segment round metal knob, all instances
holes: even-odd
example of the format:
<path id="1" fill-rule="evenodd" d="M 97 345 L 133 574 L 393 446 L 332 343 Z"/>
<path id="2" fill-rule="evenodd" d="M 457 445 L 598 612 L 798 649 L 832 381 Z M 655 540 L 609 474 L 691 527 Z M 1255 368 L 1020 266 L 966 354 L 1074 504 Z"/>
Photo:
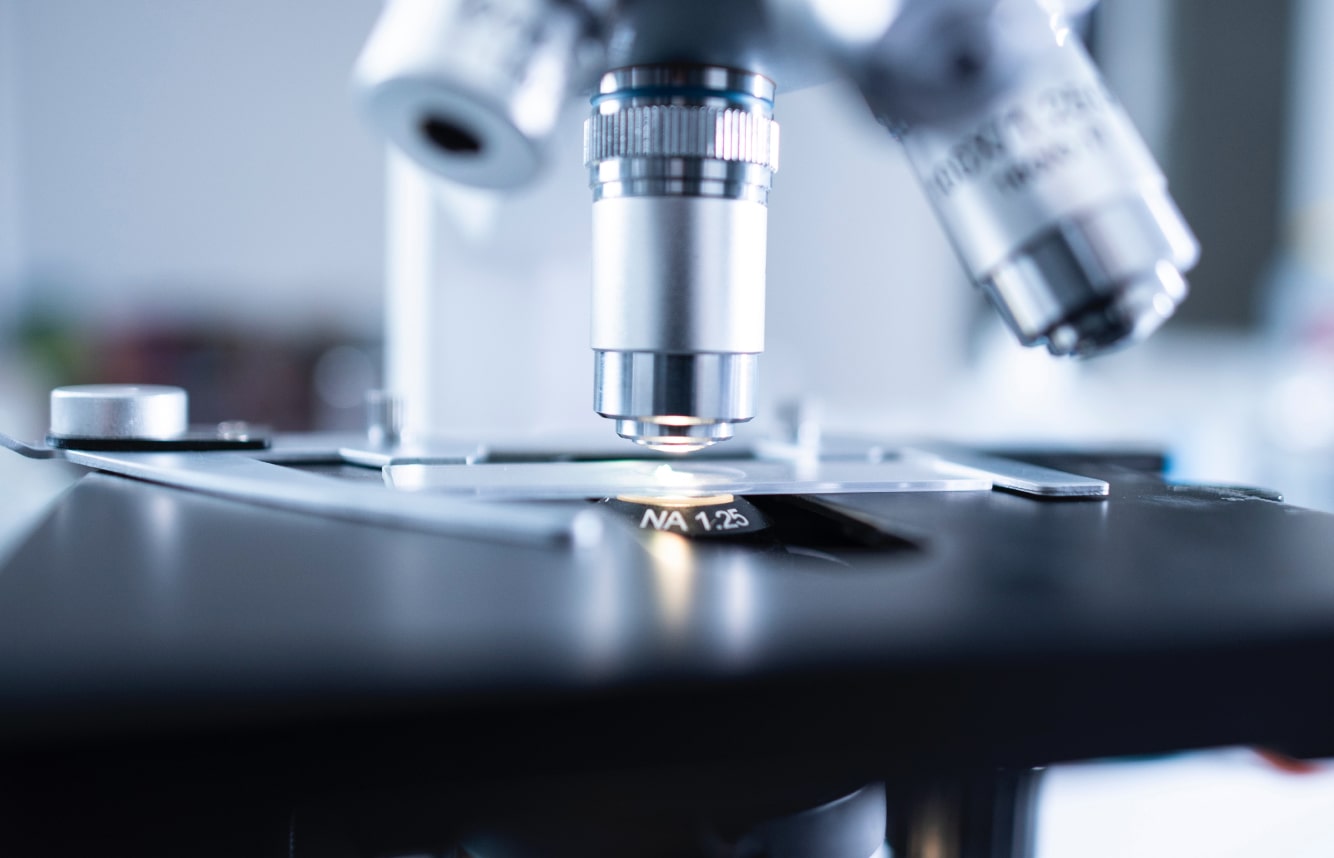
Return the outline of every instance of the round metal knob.
<path id="1" fill-rule="evenodd" d="M 53 389 L 50 398 L 50 435 L 59 438 L 164 440 L 184 435 L 188 428 L 188 398 L 185 389 L 171 386 L 147 385 L 79 385 Z"/>

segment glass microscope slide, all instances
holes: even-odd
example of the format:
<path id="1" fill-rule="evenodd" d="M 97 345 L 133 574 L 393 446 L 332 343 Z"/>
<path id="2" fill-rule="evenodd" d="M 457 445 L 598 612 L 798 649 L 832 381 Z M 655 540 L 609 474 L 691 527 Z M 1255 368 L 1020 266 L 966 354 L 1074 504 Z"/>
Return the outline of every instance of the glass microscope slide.
<path id="1" fill-rule="evenodd" d="M 556 499 L 595 498 L 629 495 L 656 497 L 688 497 L 721 494 L 811 494 L 857 492 L 987 491 L 994 483 L 982 474 L 960 474 L 957 469 L 926 459 L 898 458 L 880 462 L 864 461 L 685 460 L 666 462 L 659 460 L 622 460 L 582 462 L 452 465 L 426 464 L 398 464 L 385 468 L 385 481 L 394 488 L 500 499 Z"/>

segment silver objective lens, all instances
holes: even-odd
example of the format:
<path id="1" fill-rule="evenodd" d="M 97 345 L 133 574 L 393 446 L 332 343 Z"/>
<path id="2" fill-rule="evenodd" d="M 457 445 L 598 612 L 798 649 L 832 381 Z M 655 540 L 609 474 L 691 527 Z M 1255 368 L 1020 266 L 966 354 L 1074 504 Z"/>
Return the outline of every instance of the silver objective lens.
<path id="1" fill-rule="evenodd" d="M 1196 264 L 1198 243 L 1168 195 L 1165 181 L 1152 157 L 1073 34 L 1053 34 L 1050 46 L 1031 55 L 1013 84 L 979 110 L 949 119 L 912 123 L 900 132 L 910 159 L 968 271 L 1024 345 L 1044 344 L 1053 355 L 1084 356 L 1143 339 L 1169 318 L 1188 292 L 1181 273 Z"/>
<path id="2" fill-rule="evenodd" d="M 687 453 L 733 436 L 733 424 L 753 418 L 756 361 L 764 346 L 765 267 L 768 193 L 778 162 L 778 126 L 772 117 L 774 84 L 760 75 L 707 66 L 648 66 L 614 70 L 603 77 L 585 128 L 585 159 L 593 192 L 593 297 L 592 346 L 595 351 L 595 411 L 615 421 L 620 436 L 656 449 Z"/>

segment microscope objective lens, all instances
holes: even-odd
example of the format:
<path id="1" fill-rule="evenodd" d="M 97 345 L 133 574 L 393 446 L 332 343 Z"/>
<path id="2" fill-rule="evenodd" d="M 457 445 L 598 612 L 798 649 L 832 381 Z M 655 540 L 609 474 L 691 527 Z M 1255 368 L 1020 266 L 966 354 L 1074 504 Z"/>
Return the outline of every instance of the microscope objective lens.
<path id="1" fill-rule="evenodd" d="M 778 125 L 772 120 L 773 83 L 760 75 L 709 66 L 668 65 L 625 68 L 604 75 L 585 127 L 585 158 L 594 199 L 593 347 L 595 351 L 595 411 L 614 421 L 619 435 L 652 450 L 682 454 L 694 452 L 733 436 L 733 425 L 754 417 L 754 383 L 758 354 L 763 351 L 767 196 L 778 161 Z"/>
<path id="2" fill-rule="evenodd" d="M 1195 265 L 1199 246 L 1166 190 L 1166 182 L 1154 159 L 1077 39 L 1047 41 L 1043 43 L 984 105 L 944 117 L 928 117 L 903 125 L 901 139 L 932 204 L 970 274 L 1023 345 L 1044 346 L 1055 356 L 1087 357 L 1144 339 L 1169 318 L 1189 291 L 1181 273 Z"/>

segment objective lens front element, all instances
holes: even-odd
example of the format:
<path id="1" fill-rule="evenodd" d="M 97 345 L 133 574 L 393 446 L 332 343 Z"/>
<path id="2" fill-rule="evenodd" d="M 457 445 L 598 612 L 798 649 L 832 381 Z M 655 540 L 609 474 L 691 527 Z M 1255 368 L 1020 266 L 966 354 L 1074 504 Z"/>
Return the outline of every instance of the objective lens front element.
<path id="1" fill-rule="evenodd" d="M 754 415 L 754 382 L 758 355 L 746 354 L 628 352 L 602 351 L 595 352 L 595 410 L 602 416 L 615 420 L 618 435 L 658 451 L 690 453 L 734 436 L 733 424 L 750 420 Z"/>
<path id="2" fill-rule="evenodd" d="M 1170 198 L 1161 193 L 1126 200 L 1065 221 L 997 267 L 979 283 L 1010 328 L 1024 345 L 1044 344 L 1052 355 L 1086 357 L 1143 340 L 1166 321 L 1189 292 L 1179 268 L 1194 257 L 1194 242 Z"/>

